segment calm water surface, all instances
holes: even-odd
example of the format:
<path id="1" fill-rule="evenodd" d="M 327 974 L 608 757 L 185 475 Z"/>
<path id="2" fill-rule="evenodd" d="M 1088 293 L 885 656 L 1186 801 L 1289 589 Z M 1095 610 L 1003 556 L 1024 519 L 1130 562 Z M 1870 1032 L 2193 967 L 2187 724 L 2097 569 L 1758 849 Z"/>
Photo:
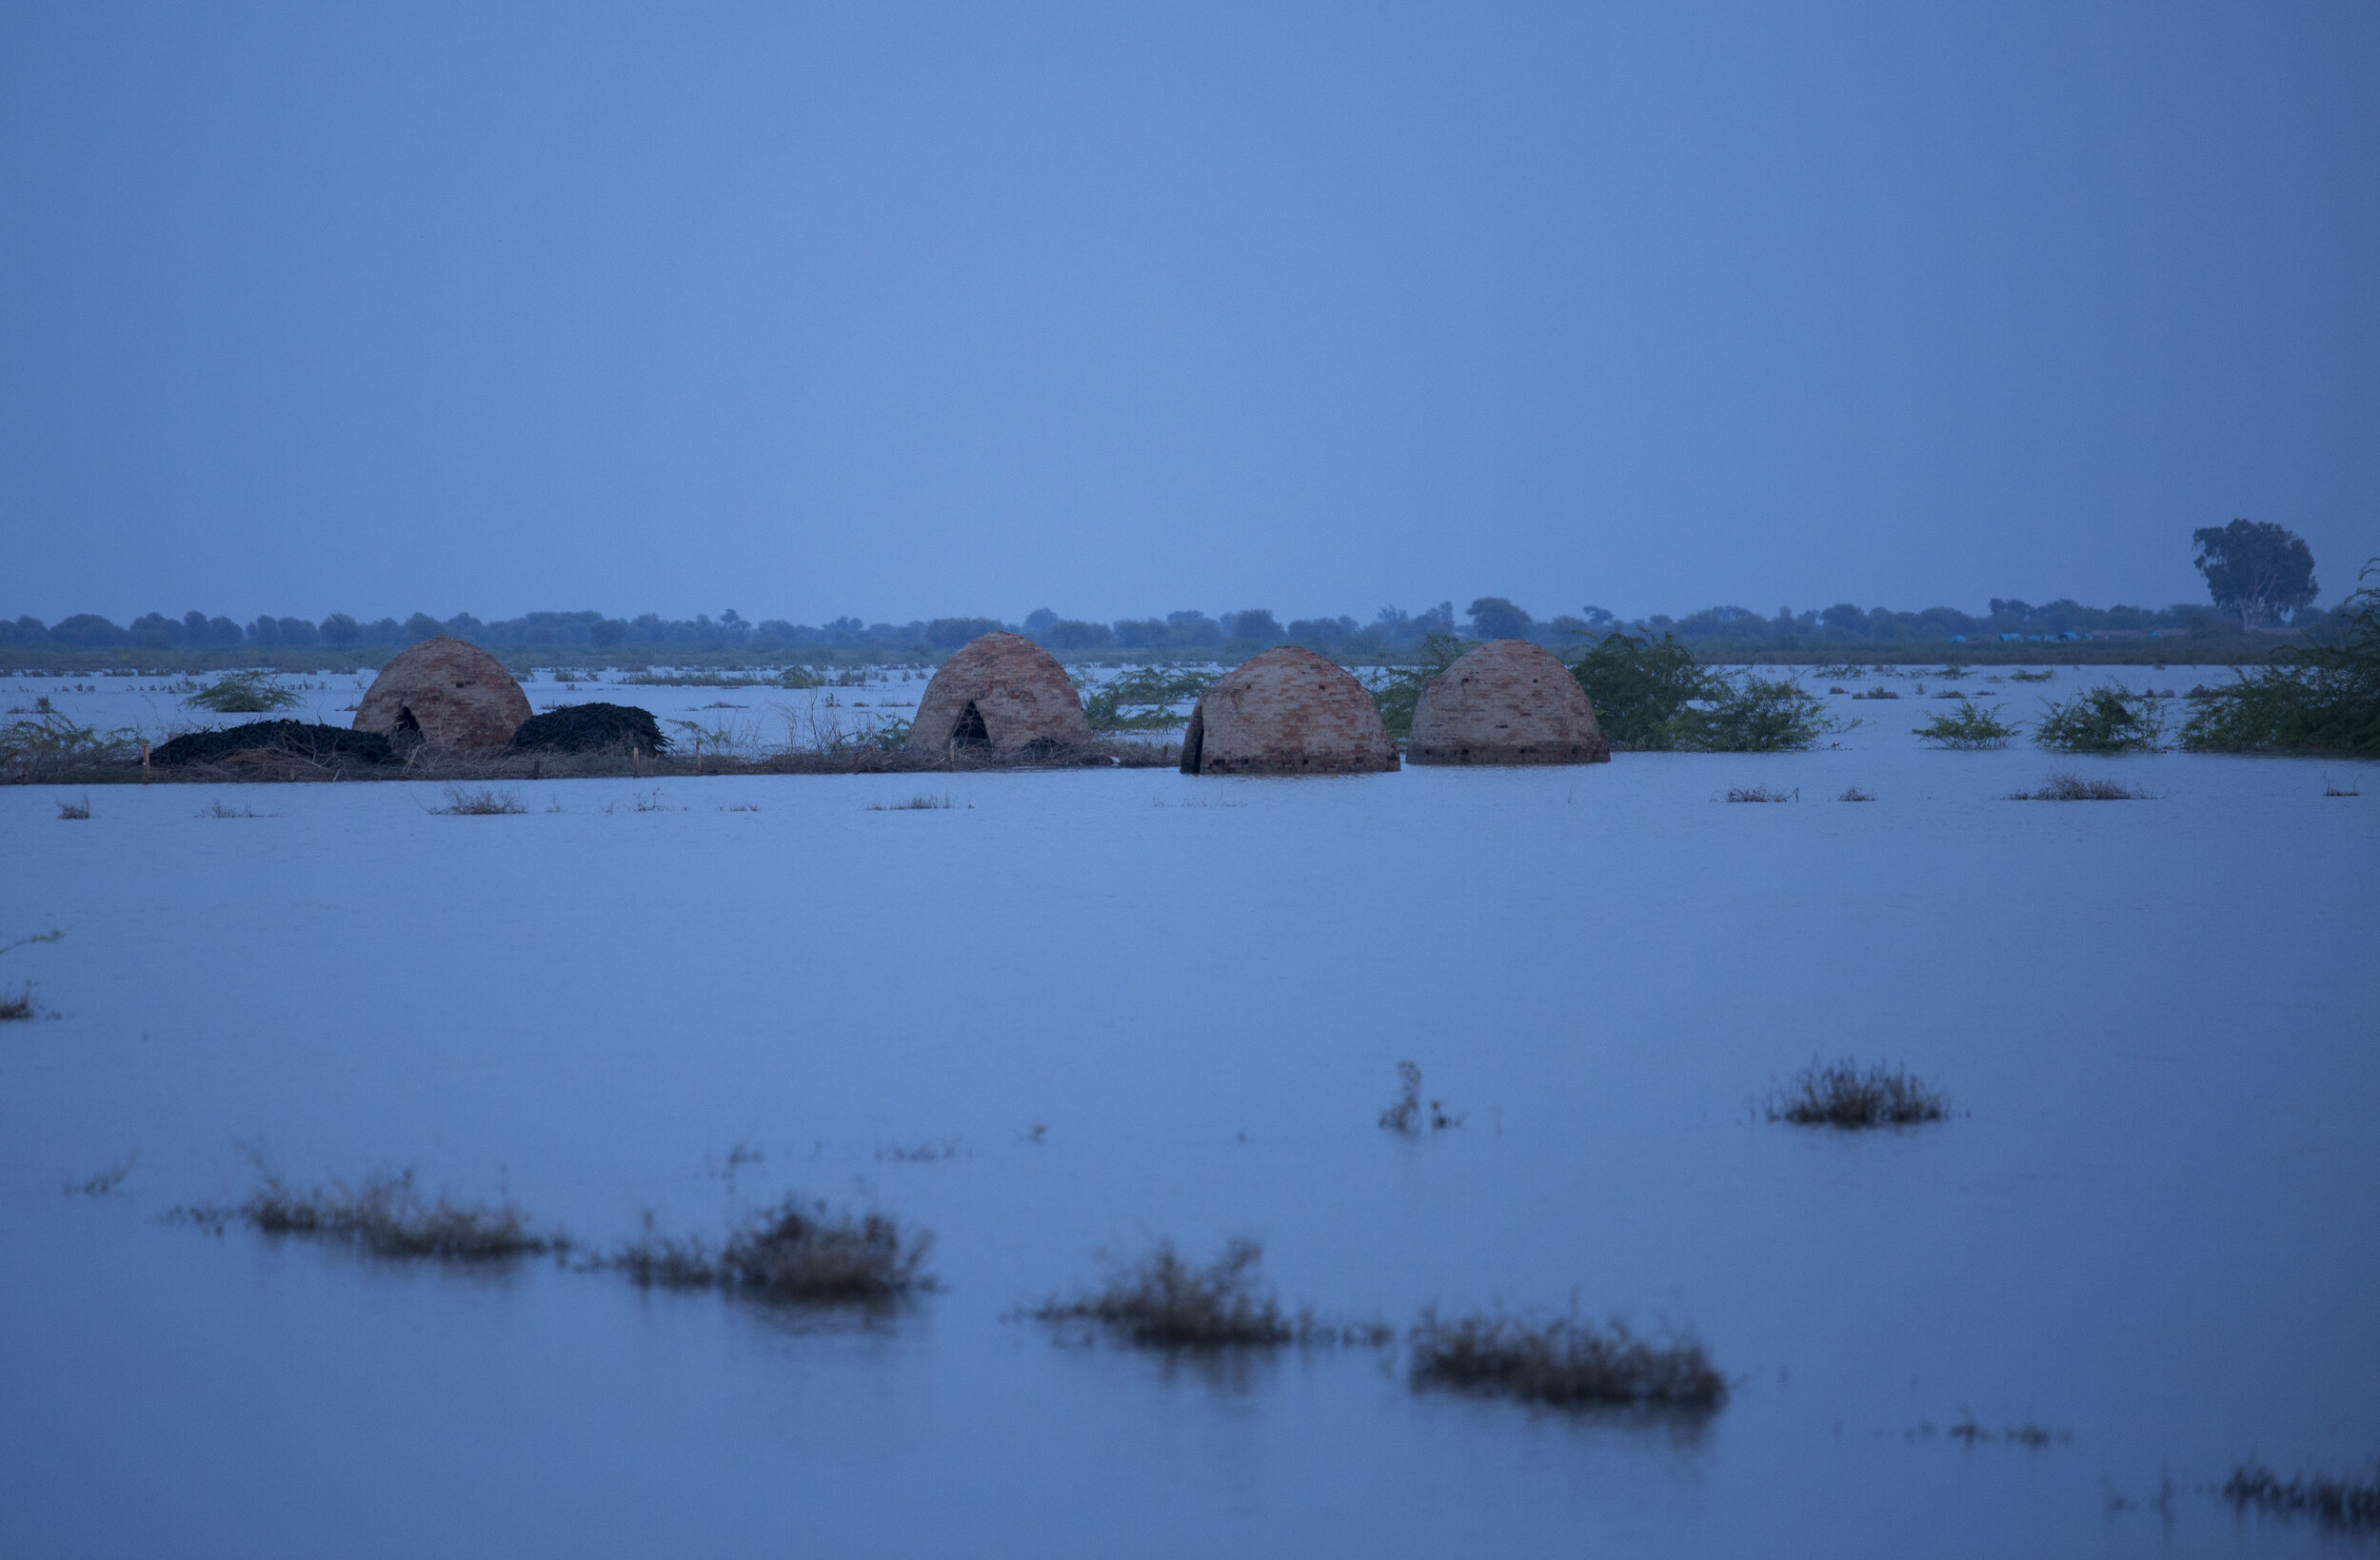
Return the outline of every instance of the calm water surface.
<path id="1" fill-rule="evenodd" d="M 912 777 L 662 782 L 524 785 L 526 817 L 438 818 L 426 786 L 250 787 L 224 797 L 276 817 L 202 819 L 203 789 L 97 788 L 89 823 L 57 821 L 55 790 L 0 789 L 0 941 L 55 925 L 66 938 L 0 958 L 64 1017 L 0 1035 L 0 1551 L 31 1555 L 1571 1553 L 2270 1554 L 2325 1550 L 2310 1530 L 2237 1520 L 2205 1491 L 2241 1458 L 2343 1471 L 2380 1453 L 2380 1019 L 2374 1019 L 2380 773 L 2337 764 L 2165 756 L 2081 765 L 2161 793 L 2150 802 L 2058 805 L 1997 800 L 2057 765 L 2042 753 L 1935 754 L 1901 733 L 1926 711 L 1906 698 L 1835 750 L 1781 757 L 1624 756 L 1608 766 L 1278 782 L 1111 772 L 951 778 L 951 811 L 869 812 L 920 788 Z M 1164 1237 L 1203 1254 L 1238 1233 L 1259 1238 L 1284 1300 L 1405 1322 L 1424 1304 L 1583 1310 L 1696 1329 L 1736 1386 L 1707 1424 L 1557 1414 L 1409 1390 L 1398 1356 L 1357 1349 L 1210 1363 L 1064 1346 L 1003 1313 Z M 245 1140 L 304 1180 L 415 1166 L 428 1187 L 518 1202 L 597 1245 L 656 1220 L 700 1233 L 795 1189 L 891 1211 L 935 1233 L 942 1291 L 885 1318 L 793 1316 L 538 1263 L 470 1274 L 156 1222 L 167 1206 L 246 1191 Z M 1846 1137 L 1767 1124 L 1754 1101 L 1813 1056 L 1898 1059 L 1951 1091 L 1958 1115 L 1929 1131 Z M 1413 1143 L 1375 1127 L 1404 1058 L 1463 1124 Z M 1966 1416 L 2055 1434 L 2038 1451 L 1941 1433 Z M 138 1148 L 118 1196 L 60 1192 Z M 1744 782 L 1800 791 L 1784 806 L 1716 801 Z"/>

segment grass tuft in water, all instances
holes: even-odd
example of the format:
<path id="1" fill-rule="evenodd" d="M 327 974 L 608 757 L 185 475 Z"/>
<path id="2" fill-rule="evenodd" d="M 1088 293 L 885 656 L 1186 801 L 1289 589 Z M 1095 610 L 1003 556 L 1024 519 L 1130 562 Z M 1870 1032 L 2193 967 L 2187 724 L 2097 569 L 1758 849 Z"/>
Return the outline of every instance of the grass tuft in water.
<path id="1" fill-rule="evenodd" d="M 1445 1319 L 1427 1309 L 1410 1334 L 1412 1384 L 1418 1388 L 1444 1388 L 1506 1396 L 1559 1408 L 1633 1407 L 1708 1412 L 1724 1405 L 1728 1387 L 1699 1341 L 1686 1333 L 1659 1343 L 1636 1337 L 1619 1319 L 1599 1326 L 1574 1313 L 1541 1322 L 1497 1313 Z"/>
<path id="2" fill-rule="evenodd" d="M 292 1187 L 276 1172 L 259 1159 L 260 1185 L 231 1214 L 262 1233 L 350 1241 L 382 1257 L 481 1262 L 567 1249 L 565 1236 L 534 1233 L 524 1212 L 512 1204 L 458 1203 L 443 1194 L 433 1202 L 419 1194 L 411 1169 L 398 1175 L 377 1174 L 352 1188 L 342 1182 L 304 1189 Z M 180 1213 L 196 1223 L 223 1222 L 222 1211 L 193 1208 Z"/>
<path id="3" fill-rule="evenodd" d="M 1865 791 L 1856 784 L 1847 786 L 1837 799 L 1842 801 L 1873 801 L 1876 800 L 1874 795 Z"/>
<path id="4" fill-rule="evenodd" d="M 136 1146 L 124 1159 L 86 1178 L 67 1181 L 63 1189 L 67 1195 L 101 1197 L 114 1195 L 137 1164 L 141 1153 Z"/>
<path id="5" fill-rule="evenodd" d="M 867 810 L 876 811 L 931 810 L 948 810 L 954 805 L 949 795 L 934 796 L 921 793 L 908 798 L 887 803 L 879 801 L 869 803 Z"/>
<path id="6" fill-rule="evenodd" d="M 1730 788 L 1725 794 L 1724 800 L 1733 803 L 1764 803 L 1795 801 L 1799 800 L 1798 788 L 1789 792 L 1764 786 Z"/>
<path id="7" fill-rule="evenodd" d="M 2237 1466 L 2219 1492 L 2240 1512 L 2251 1509 L 2286 1518 L 2309 1516 L 2327 1529 L 2352 1533 L 2380 1532 L 2380 1461 L 2376 1461 L 2370 1474 L 2335 1476 L 2302 1473 L 2284 1482 L 2271 1469 L 2252 1459 Z"/>
<path id="8" fill-rule="evenodd" d="M 2071 771 L 2058 771 L 2049 776 L 2040 786 L 2031 791 L 2021 790 L 2008 793 L 2004 800 L 2068 801 L 2123 800 L 2154 800 L 2153 793 L 2131 787 L 2112 778 L 2084 778 Z"/>
<path id="9" fill-rule="evenodd" d="M 502 816 L 526 814 L 527 809 L 517 792 L 486 785 L 472 787 L 450 784 L 446 787 L 446 805 L 428 809 L 434 814 L 445 816 Z"/>
<path id="10" fill-rule="evenodd" d="M 1849 1058 L 1831 1063 L 1814 1062 L 1770 1097 L 1764 1108 L 1768 1120 L 1849 1129 L 1909 1125 L 1943 1119 L 1950 1104 L 1946 1094 L 1905 1072 L 1876 1062 L 1863 1071 Z"/>
<path id="11" fill-rule="evenodd" d="M 59 803 L 58 817 L 62 820 L 89 820 L 92 815 L 88 796 L 74 801 Z"/>
<path id="12" fill-rule="evenodd" d="M 929 1233 L 905 1233 L 892 1215 L 831 1210 L 825 1203 L 790 1196 L 775 1208 L 756 1214 L 736 1230 L 716 1254 L 699 1238 L 670 1239 L 653 1234 L 648 1216 L 645 1234 L 620 1249 L 607 1262 L 640 1284 L 677 1288 L 718 1288 L 773 1302 L 822 1304 L 883 1302 L 935 1285 L 921 1270 L 933 1240 Z"/>
<path id="13" fill-rule="evenodd" d="M 41 1016 L 42 1011 L 34 999 L 32 983 L 29 981 L 13 993 L 0 991 L 0 1021 L 27 1021 Z M 60 941 L 64 935 L 61 930 L 53 929 L 47 932 L 21 938 L 0 947 L 0 956 L 24 946 Z"/>
<path id="14" fill-rule="evenodd" d="M 1405 1059 L 1398 1064 L 1400 1082 L 1399 1095 L 1382 1112 L 1377 1123 L 1379 1127 L 1404 1136 L 1418 1137 L 1425 1124 L 1433 1133 L 1459 1126 L 1463 1118 L 1448 1115 L 1441 1100 L 1429 1100 L 1425 1112 L 1420 1091 L 1422 1074 L 1418 1064 Z"/>
<path id="15" fill-rule="evenodd" d="M 1308 1310 L 1292 1314 L 1284 1313 L 1260 1271 L 1262 1246 L 1245 1237 L 1232 1239 L 1215 1260 L 1203 1268 L 1181 1257 L 1169 1240 L 1133 1263 L 1111 1263 L 1106 1284 L 1071 1300 L 1049 1299 L 1029 1313 L 1033 1319 L 1054 1324 L 1081 1323 L 1102 1328 L 1137 1347 L 1194 1351 L 1256 1347 L 1356 1345 L 1379 1347 L 1394 1341 L 1394 1329 L 1383 1322 L 1332 1322 Z"/>

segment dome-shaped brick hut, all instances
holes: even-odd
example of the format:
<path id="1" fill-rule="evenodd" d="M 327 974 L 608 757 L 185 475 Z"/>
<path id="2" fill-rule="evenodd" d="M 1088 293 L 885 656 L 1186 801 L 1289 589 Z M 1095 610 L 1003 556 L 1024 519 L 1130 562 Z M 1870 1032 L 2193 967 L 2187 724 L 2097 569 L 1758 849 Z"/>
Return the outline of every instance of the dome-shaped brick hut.
<path id="1" fill-rule="evenodd" d="M 936 671 L 919 703 L 906 742 L 909 751 L 932 754 L 973 751 L 989 756 L 1007 756 L 1029 750 L 1088 747 L 1093 739 L 1081 701 L 1061 665 L 1044 649 L 1017 634 L 995 632 L 982 635 L 957 650 Z"/>
<path id="2" fill-rule="evenodd" d="M 419 742 L 453 748 L 505 748 L 532 710 L 520 685 L 500 662 L 480 648 L 452 637 L 437 636 L 407 648 L 387 663 L 362 700 L 352 725 L 354 730 L 378 732 L 400 750 Z"/>
<path id="3" fill-rule="evenodd" d="M 1350 673 L 1325 658 L 1302 647 L 1283 646 L 1257 655 L 1201 694 L 1185 733 L 1180 768 L 1184 774 L 1235 775 L 1283 775 L 1377 772 L 1398 769 L 1399 760 L 1369 694 Z"/>
<path id="4" fill-rule="evenodd" d="M 1546 649 L 1524 641 L 1504 638 L 1473 648 L 1423 687 L 1417 701 L 1406 757 L 1419 764 L 1580 764 L 1609 760 L 1610 751 L 1585 692 L 1566 666 Z"/>

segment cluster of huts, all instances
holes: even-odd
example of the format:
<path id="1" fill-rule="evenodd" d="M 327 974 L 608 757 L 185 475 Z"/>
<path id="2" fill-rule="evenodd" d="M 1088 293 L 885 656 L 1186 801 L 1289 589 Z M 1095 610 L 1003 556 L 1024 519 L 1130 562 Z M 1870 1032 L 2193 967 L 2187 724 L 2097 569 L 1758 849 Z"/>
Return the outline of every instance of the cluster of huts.
<path id="1" fill-rule="evenodd" d="M 1184 774 L 1240 775 L 1347 774 L 1398 769 L 1401 760 L 1369 692 L 1345 669 L 1310 650 L 1287 645 L 1256 656 L 1203 691 L 1189 720 L 1180 766 Z M 1404 760 L 1426 764 L 1579 764 L 1608 760 L 1609 750 L 1585 693 L 1562 663 L 1540 646 L 1509 638 L 1476 646 L 1419 692 Z M 922 758 L 965 754 L 1019 760 L 1087 749 L 1094 740 L 1076 690 L 1055 657 L 1021 636 L 996 631 L 976 639 L 952 655 L 931 678 L 911 723 L 906 744 Z M 402 747 L 415 741 L 460 749 L 516 747 L 531 720 L 527 698 L 501 662 L 466 642 L 441 636 L 415 645 L 387 662 L 360 703 L 353 725 Z"/>

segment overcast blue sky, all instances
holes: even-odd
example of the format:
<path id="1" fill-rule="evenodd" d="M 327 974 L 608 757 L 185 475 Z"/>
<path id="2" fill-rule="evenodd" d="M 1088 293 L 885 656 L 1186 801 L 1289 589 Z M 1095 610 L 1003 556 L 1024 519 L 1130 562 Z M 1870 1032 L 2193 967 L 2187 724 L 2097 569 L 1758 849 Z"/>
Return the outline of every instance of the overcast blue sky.
<path id="1" fill-rule="evenodd" d="M 2201 599 L 2187 533 L 2244 514 L 2306 535 L 2332 602 L 2380 540 L 2380 5 L 2151 4 L 1096 7 L 74 4 L 0 8 L 0 613 L 508 614 L 536 607 L 876 620 L 1053 608 L 1089 618 L 1263 604 L 1290 617 L 1508 594 L 1533 612 L 1983 602 L 1992 595 L 2156 602 Z"/>

